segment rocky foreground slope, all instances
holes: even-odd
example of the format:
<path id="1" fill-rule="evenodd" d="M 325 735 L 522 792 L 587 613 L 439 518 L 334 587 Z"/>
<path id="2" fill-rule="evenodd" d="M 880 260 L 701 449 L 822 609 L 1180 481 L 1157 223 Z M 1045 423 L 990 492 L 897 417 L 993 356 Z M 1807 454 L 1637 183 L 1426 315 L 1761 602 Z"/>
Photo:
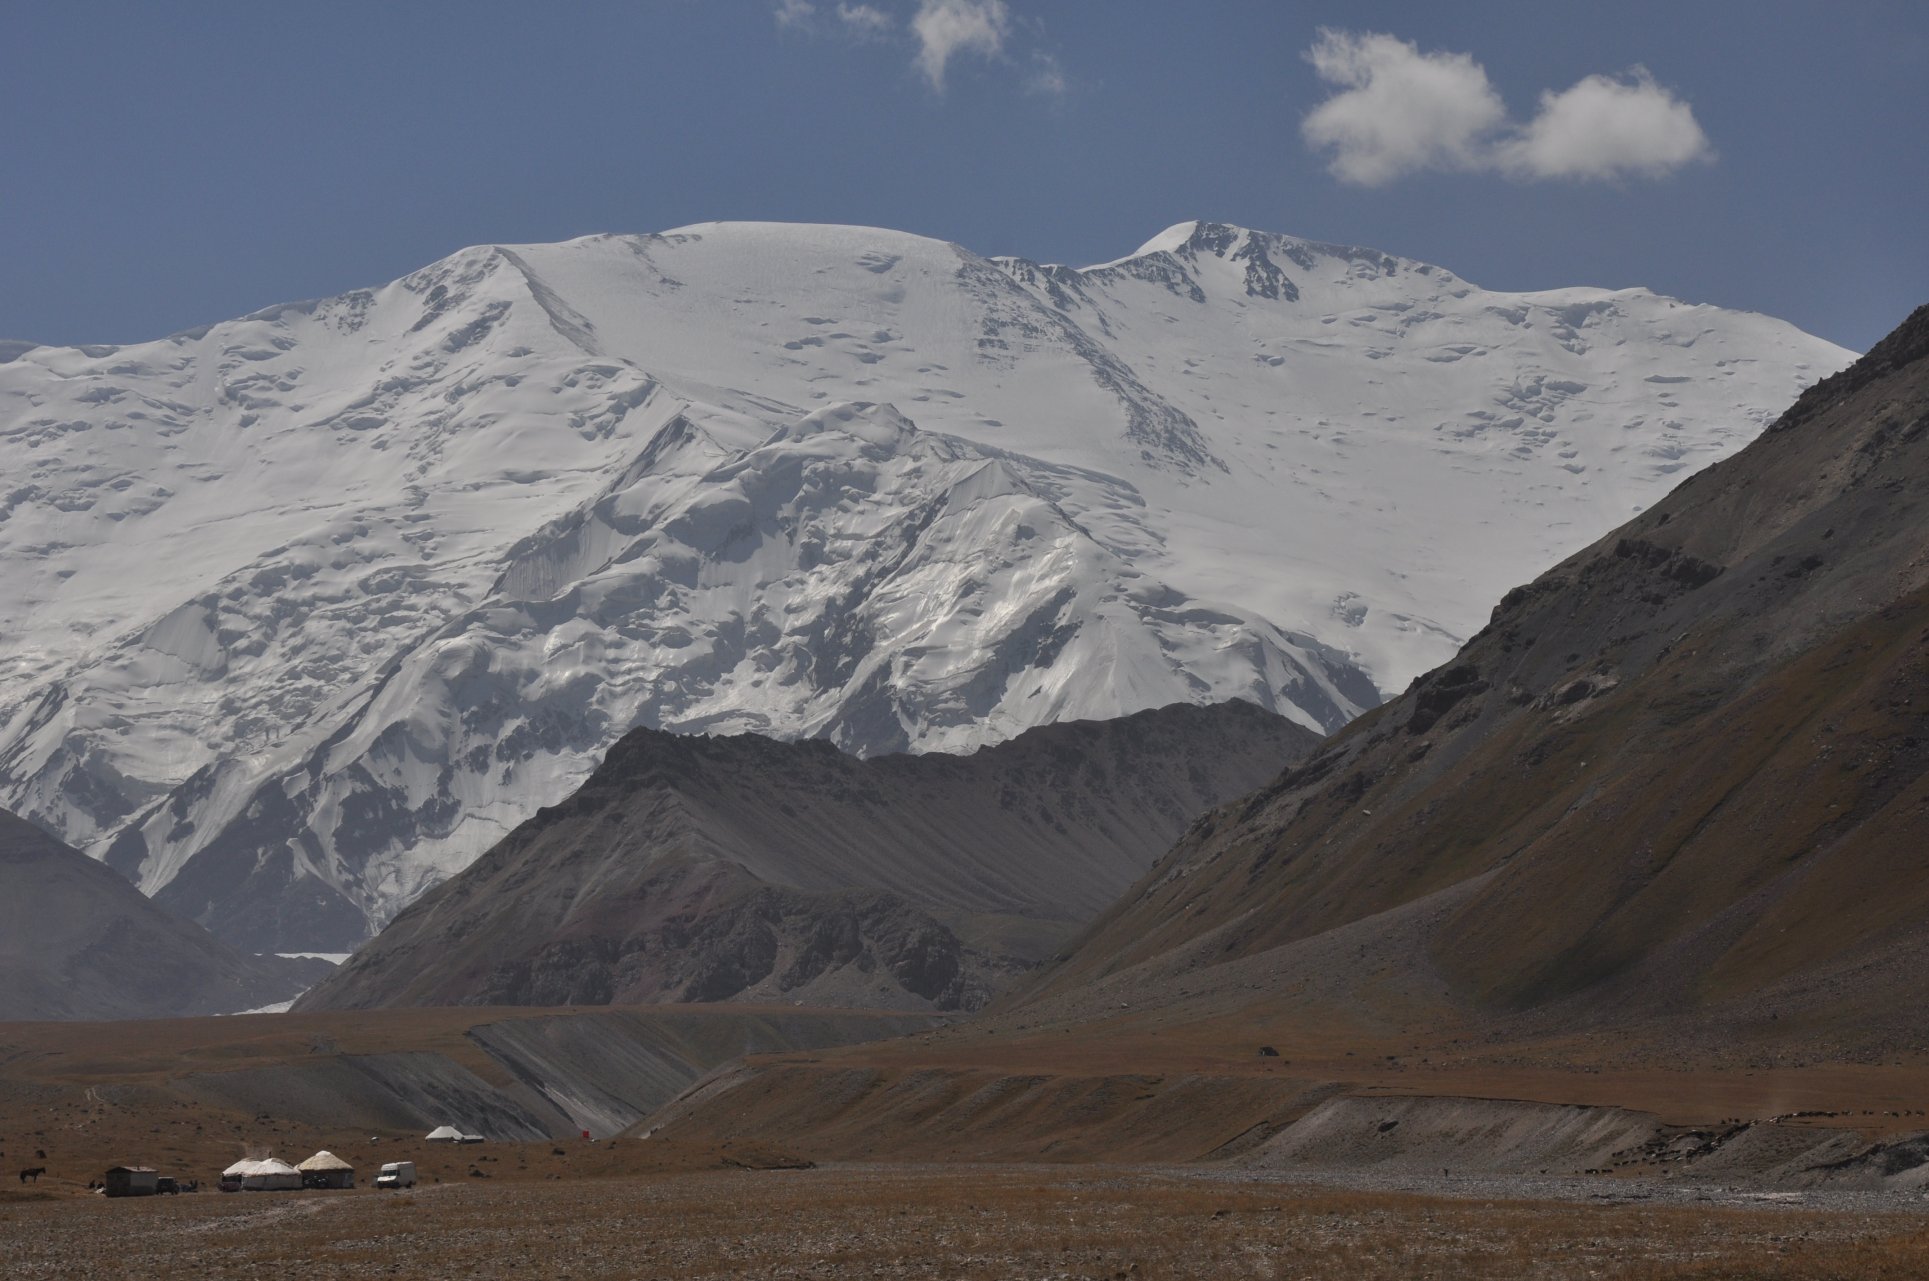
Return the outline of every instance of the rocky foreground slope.
<path id="1" fill-rule="evenodd" d="M 0 1021 L 156 1018 L 229 1013 L 288 1001 L 333 967 L 325 961 L 251 955 L 229 947 L 192 922 L 177 918 L 139 893 L 124 877 L 64 845 L 15 815 L 0 811 Z"/>
<path id="2" fill-rule="evenodd" d="M 1248 703 L 1203 708 L 1181 704 L 1112 721 L 1045 726 L 965 757 L 936 754 L 855 758 L 822 741 L 788 744 L 752 735 L 702 738 L 639 729 L 619 741 L 587 784 L 562 804 L 542 811 L 470 867 L 417 902 L 299 1005 L 312 1010 L 410 1004 L 535 1005 L 771 1000 L 810 1005 L 952 1010 L 974 1008 L 1106 907 L 1201 812 L 1256 785 L 1317 745 L 1317 735 Z"/>
<path id="3" fill-rule="evenodd" d="M 1753 437 L 1795 392 L 1851 357 L 1779 321 L 1625 290 L 1486 291 L 1424 262 L 1214 223 L 1185 223 L 1117 262 L 1078 269 L 983 257 L 954 245 L 877 229 L 716 223 L 655 235 L 466 250 L 395 282 L 128 347 L 0 348 L 0 671 L 0 802 L 118 868 L 182 913 L 261 950 L 347 950 L 536 811 L 567 796 L 631 727 L 827 738 L 856 753 L 973 748 L 1045 723 L 1241 697 L 1328 732 L 1451 653 L 1500 593 Z"/>

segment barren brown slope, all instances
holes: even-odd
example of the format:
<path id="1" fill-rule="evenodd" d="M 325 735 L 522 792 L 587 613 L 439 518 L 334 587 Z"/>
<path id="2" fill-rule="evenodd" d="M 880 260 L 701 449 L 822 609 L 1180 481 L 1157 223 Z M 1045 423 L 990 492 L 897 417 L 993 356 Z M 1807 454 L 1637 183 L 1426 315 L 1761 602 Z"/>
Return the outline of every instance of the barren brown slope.
<path id="1" fill-rule="evenodd" d="M 0 1019 L 119 1019 L 226 1013 L 289 1000 L 331 968 L 326 962 L 253 956 L 226 946 L 195 923 L 175 916 L 147 899 L 123 877 L 10 813 L 0 810 Z"/>
<path id="2" fill-rule="evenodd" d="M 540 1004 L 763 999 L 913 1009 L 975 1008 L 1008 977 L 1045 956 L 1131 883 L 1198 813 L 1262 782 L 1317 743 L 1317 736 L 1248 703 L 1173 707 L 1115 720 L 1048 726 L 968 756 L 850 757 L 823 743 L 783 743 L 750 735 L 711 739 L 638 730 L 622 740 L 572 799 L 539 815 L 402 915 L 302 1004 L 305 1009 L 402 1004 Z"/>
<path id="3" fill-rule="evenodd" d="M 1758 442 L 1687 482 L 1656 507 L 1506 598 L 1458 658 L 1336 736 L 1322 752 L 1247 800 L 1206 817 L 1018 1003 L 1031 1017 L 1074 1018 L 1116 1005 L 1118 993 L 1159 984 L 1178 1009 L 1256 977 L 1247 959 L 1294 957 L 1270 981 L 1353 1018 L 1549 1031 L 1684 1018 L 1788 1029 L 1786 1040 L 1867 1053 L 1920 1042 L 1929 1025 L 1920 985 L 1929 954 L 1929 307 L 1848 370 L 1809 390 Z"/>

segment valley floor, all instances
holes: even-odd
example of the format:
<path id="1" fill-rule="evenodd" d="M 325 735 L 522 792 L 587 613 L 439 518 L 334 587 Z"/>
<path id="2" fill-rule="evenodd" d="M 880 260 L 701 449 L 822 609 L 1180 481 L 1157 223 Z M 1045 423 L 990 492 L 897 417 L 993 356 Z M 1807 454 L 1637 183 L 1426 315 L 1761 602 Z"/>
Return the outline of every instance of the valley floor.
<path id="1" fill-rule="evenodd" d="M 1918 1194 L 1812 1194 L 1782 1201 L 1697 1189 L 1667 1201 L 1643 1184 L 1576 1180 L 1566 1199 L 1508 1199 L 1504 1189 L 1467 1185 L 1464 1196 L 1433 1196 L 1143 1167 L 859 1165 L 799 1170 L 646 1170 L 586 1178 L 461 1178 L 392 1194 L 369 1190 L 108 1200 L 70 1196 L 0 1201 L 0 1268 L 11 1279 L 112 1275 L 258 1276 L 297 1268 L 332 1277 L 602 1278 L 809 1277 L 966 1278 L 1422 1278 L 1919 1278 L 1929 1271 L 1929 1204 Z M 640 1159 L 649 1142 L 625 1141 Z"/>
<path id="2" fill-rule="evenodd" d="M 1181 1028 L 1127 1013 L 1089 1035 L 986 1021 L 975 1031 L 859 1012 L 732 1007 L 386 1010 L 133 1023 L 0 1024 L 0 1277 L 166 1276 L 260 1277 L 303 1269 L 343 1278 L 653 1277 L 1215 1278 L 1920 1278 L 1929 1275 L 1929 1191 L 1921 1114 L 1929 1098 L 1929 1060 L 1915 1050 L 1780 1063 L 1729 1037 L 1714 1058 L 1636 1043 L 1374 1039 L 1333 1027 L 1318 1035 L 1233 1014 Z M 351 1162 L 364 1185 L 384 1161 L 414 1160 L 417 1188 L 107 1199 L 87 1190 L 114 1163 L 144 1163 L 207 1188 L 235 1157 L 269 1152 L 295 1162 L 323 1147 Z M 544 1132 L 534 1078 L 583 1105 L 616 1109 L 593 1141 L 559 1113 Z M 452 1118 L 491 1137 L 475 1147 L 425 1143 L 425 1130 Z"/>

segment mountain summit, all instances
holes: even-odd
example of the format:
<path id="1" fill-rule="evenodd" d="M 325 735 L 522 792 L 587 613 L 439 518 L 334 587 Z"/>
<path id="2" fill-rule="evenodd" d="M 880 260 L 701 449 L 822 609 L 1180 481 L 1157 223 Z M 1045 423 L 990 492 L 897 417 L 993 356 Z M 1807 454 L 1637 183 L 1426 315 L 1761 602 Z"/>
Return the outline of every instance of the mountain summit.
<path id="1" fill-rule="evenodd" d="M 867 228 L 725 223 L 548 245 L 472 247 L 396 282 L 127 347 L 9 349 L 0 365 L 0 591 L 0 801 L 111 864 L 178 909 L 252 947 L 340 951 L 585 779 L 603 751 L 630 727 L 826 738 L 855 753 L 979 747 L 1040 724 L 1237 697 L 1330 732 L 1454 651 L 1504 589 L 1654 501 L 1685 474 L 1742 446 L 1797 392 L 1851 357 L 1780 322 L 1631 291 L 1486 292 L 1442 269 L 1381 253 L 1201 222 L 1175 227 L 1126 260 L 1084 269 L 988 258 L 940 241 Z"/>

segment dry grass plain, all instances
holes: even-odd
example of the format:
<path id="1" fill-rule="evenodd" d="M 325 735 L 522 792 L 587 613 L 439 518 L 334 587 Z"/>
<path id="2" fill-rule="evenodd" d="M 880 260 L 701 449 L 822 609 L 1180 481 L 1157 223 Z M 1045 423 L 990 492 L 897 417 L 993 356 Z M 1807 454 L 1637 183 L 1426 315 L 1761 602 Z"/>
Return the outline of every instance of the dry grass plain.
<path id="1" fill-rule="evenodd" d="M 397 1011 L 140 1024 L 0 1026 L 0 1277 L 166 1276 L 259 1277 L 304 1267 L 342 1278 L 648 1277 L 1215 1278 L 1929 1278 L 1929 1198 L 1907 1194 L 1808 1198 L 1664 1187 L 1657 1171 L 1560 1183 L 1396 1180 L 1239 1170 L 1199 1159 L 1263 1119 L 1297 1114 L 1307 1087 L 1330 1081 L 1358 1094 L 1445 1094 L 1644 1106 L 1686 1120 L 1824 1107 L 1849 1113 L 1808 1122 L 1878 1134 L 1924 1129 L 1929 1067 L 1919 1053 L 1859 1062 L 1697 1062 L 1573 1041 L 1532 1047 L 1310 1033 L 1238 1015 L 1179 1027 L 1126 1015 L 1096 1039 L 1043 1028 L 943 1029 L 863 1047 L 763 1056 L 780 1073 L 874 1071 L 881 1082 L 859 1104 L 799 1110 L 794 1090 L 761 1101 L 757 1090 L 653 1138 L 442 1146 L 347 1120 L 320 1128 L 289 1116 L 219 1107 L 184 1090 L 199 1073 L 304 1062 L 318 1055 L 433 1048 L 493 1076 L 502 1073 L 464 1034 L 469 1025 L 530 1011 Z M 85 1190 L 112 1163 L 137 1160 L 204 1182 L 246 1149 L 298 1159 L 323 1146 L 348 1158 L 367 1181 L 382 1160 L 416 1160 L 423 1182 L 416 1190 L 183 1196 L 109 1201 Z M 1043 1081 L 1031 1098 L 966 1125 L 942 1100 L 998 1080 Z M 816 1169 L 734 1168 L 780 1165 L 795 1153 L 820 1161 Z M 889 1106 L 892 1081 L 931 1083 Z M 40 1182 L 15 1185 L 20 1165 L 48 1166 Z M 1277 1043 L 1279 1058 L 1258 1058 L 1255 1043 Z"/>
<path id="2" fill-rule="evenodd" d="M 210 1279 L 256 1277 L 298 1268 L 335 1278 L 820 1278 L 1344 1278 L 1366 1281 L 1425 1278 L 1830 1279 L 1901 1281 L 1929 1276 L 1929 1218 L 1920 1213 L 1818 1212 L 1783 1206 L 1752 1208 L 1459 1200 L 1320 1188 L 1269 1181 L 1221 1182 L 1158 1169 L 896 1165 L 787 1170 L 684 1169 L 569 1179 L 443 1183 L 405 1192 L 245 1194 L 111 1201 L 96 1197 L 0 1202 L 0 1267 L 8 1278 L 179 1275 Z"/>

